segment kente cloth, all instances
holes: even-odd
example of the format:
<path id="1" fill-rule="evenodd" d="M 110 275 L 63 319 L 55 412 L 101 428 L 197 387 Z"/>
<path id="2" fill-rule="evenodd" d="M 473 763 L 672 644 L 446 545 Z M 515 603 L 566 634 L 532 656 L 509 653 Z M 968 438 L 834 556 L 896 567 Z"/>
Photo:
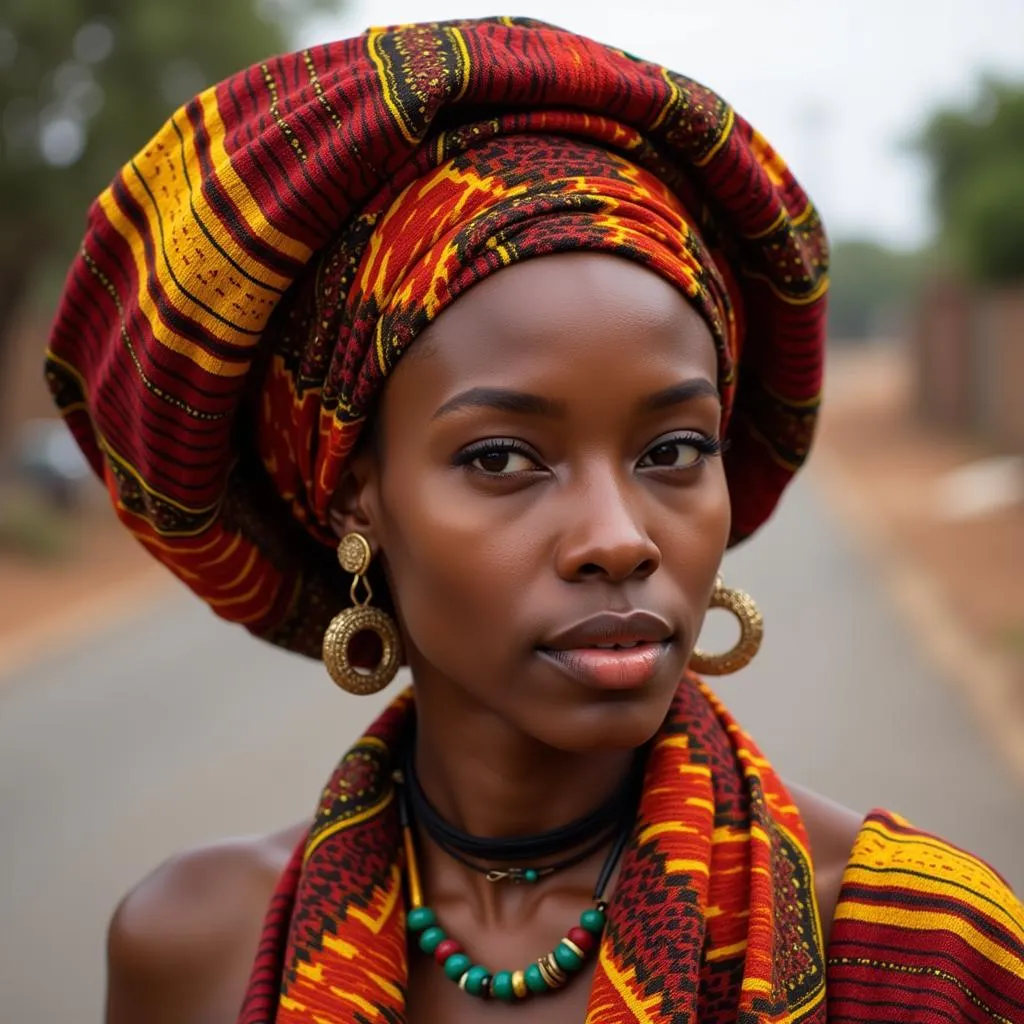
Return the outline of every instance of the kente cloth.
<path id="1" fill-rule="evenodd" d="M 770 764 L 711 692 L 697 678 L 687 675 L 650 750 L 639 809 L 611 900 L 589 997 L 586 1024 L 767 1024 L 771 1022 L 1024 1022 L 1024 909 L 1001 879 L 980 861 L 882 811 L 871 813 L 860 831 L 844 878 L 826 959 L 808 841 L 798 810 Z M 392 771 L 403 762 L 414 701 L 405 693 L 343 758 L 323 791 L 312 827 L 284 873 L 270 906 L 239 1024 L 399 1024 L 404 1021 L 409 956 L 426 956 L 415 947 L 407 954 L 402 842 Z M 472 958 L 472 937 L 458 936 Z M 489 964 L 493 971 L 526 965 Z"/>
<path id="2" fill-rule="evenodd" d="M 808 452 L 820 398 L 828 256 L 825 235 L 815 208 L 773 148 L 719 96 L 691 79 L 568 32 L 528 20 L 497 18 L 385 29 L 260 63 L 205 91 L 177 112 L 95 202 L 51 334 L 46 373 L 57 404 L 94 469 L 104 479 L 118 515 L 141 543 L 223 617 L 287 648 L 318 656 L 328 620 L 348 603 L 348 580 L 325 546 L 337 543 L 327 521 L 332 495 L 389 372 L 412 341 L 456 296 L 508 264 L 563 251 L 594 250 L 641 262 L 679 287 L 705 319 L 718 350 L 719 381 L 728 422 L 725 464 L 732 501 L 734 543 L 761 525 Z"/>

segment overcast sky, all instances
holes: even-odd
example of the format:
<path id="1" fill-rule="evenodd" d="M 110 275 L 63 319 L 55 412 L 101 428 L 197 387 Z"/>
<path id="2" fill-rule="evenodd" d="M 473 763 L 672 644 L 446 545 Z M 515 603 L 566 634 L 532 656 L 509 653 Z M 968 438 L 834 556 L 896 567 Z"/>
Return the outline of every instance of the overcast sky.
<path id="1" fill-rule="evenodd" d="M 927 199 L 927 179 L 921 164 L 900 149 L 938 103 L 967 101 L 979 74 L 987 69 L 1024 80 L 1024 0 L 701 0 L 620 0 L 612 5 L 595 0 L 538 0 L 505 9 L 479 0 L 350 0 L 344 14 L 305 25 L 299 41 L 304 44 L 357 34 L 368 26 L 503 13 L 529 15 L 593 37 L 655 61 L 707 84 L 725 97 L 779 149 L 817 201 L 834 237 L 867 234 L 901 246 L 919 244 L 931 230 Z"/>

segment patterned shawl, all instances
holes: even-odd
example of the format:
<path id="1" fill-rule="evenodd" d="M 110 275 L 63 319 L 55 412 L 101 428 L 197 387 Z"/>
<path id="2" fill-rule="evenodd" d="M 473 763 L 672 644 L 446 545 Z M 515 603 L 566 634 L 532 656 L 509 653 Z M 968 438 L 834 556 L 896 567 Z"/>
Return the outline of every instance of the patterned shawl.
<path id="1" fill-rule="evenodd" d="M 611 903 L 589 1000 L 587 1024 L 759 1024 L 799 1022 L 880 1021 L 938 1024 L 1024 1021 L 1024 909 L 1000 878 L 980 861 L 879 811 L 867 818 L 846 873 L 826 963 L 806 835 L 796 807 L 762 753 L 701 682 L 684 679 L 649 757 L 640 809 Z M 401 1024 L 408 971 L 400 830 L 392 780 L 393 767 L 401 764 L 412 699 L 407 694 L 394 703 L 342 760 L 323 792 L 313 826 L 285 872 L 271 905 L 239 1024 Z"/>
<path id="2" fill-rule="evenodd" d="M 179 111 L 97 200 L 52 332 L 47 376 L 58 405 L 96 472 L 105 480 L 117 513 L 142 544 L 224 617 L 288 648 L 318 657 L 325 625 L 348 601 L 348 582 L 329 550 L 328 508 L 341 472 L 392 366 L 417 335 L 460 293 L 509 263 L 566 250 L 598 250 L 643 263 L 679 287 L 705 318 L 719 350 L 719 384 L 729 418 L 726 463 L 736 542 L 758 528 L 807 454 L 819 401 L 828 249 L 818 214 L 777 153 L 720 98 L 692 80 L 570 33 L 521 19 L 493 19 L 383 30 L 258 64 L 199 95 Z"/>

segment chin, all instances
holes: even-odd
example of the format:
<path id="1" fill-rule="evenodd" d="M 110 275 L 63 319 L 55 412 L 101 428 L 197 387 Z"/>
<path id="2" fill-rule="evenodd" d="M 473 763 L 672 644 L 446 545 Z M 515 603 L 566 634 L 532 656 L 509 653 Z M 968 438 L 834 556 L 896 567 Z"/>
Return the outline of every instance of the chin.
<path id="1" fill-rule="evenodd" d="M 559 714 L 556 722 L 550 717 L 544 722 L 523 723 L 524 730 L 545 745 L 564 752 L 577 754 L 636 749 L 648 742 L 659 730 L 670 708 L 673 692 L 666 696 L 660 693 L 609 695 L 603 700 L 590 702 Z"/>

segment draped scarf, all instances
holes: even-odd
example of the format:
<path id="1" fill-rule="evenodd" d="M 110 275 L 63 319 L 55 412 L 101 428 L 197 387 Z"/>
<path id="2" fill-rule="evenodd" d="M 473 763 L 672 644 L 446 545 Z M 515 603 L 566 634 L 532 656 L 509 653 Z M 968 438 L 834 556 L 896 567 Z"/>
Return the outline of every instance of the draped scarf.
<path id="1" fill-rule="evenodd" d="M 1024 1024 L 1024 907 L 1001 877 L 980 859 L 885 810 L 867 815 L 852 848 L 824 950 L 808 839 L 797 808 L 773 768 L 719 700 L 694 676 L 685 677 L 650 751 L 639 810 L 611 900 L 588 1002 L 585 1024 L 855 1024 Z M 402 849 L 392 770 L 403 761 L 413 696 L 407 692 L 396 701 L 346 754 L 323 790 L 312 828 L 297 848 L 272 900 L 238 1024 L 403 1024 L 408 970 Z"/>
<path id="2" fill-rule="evenodd" d="M 683 681 L 649 755 L 639 810 L 610 905 L 588 1004 L 588 1023 L 699 1022 L 825 1021 L 825 963 L 807 839 L 797 810 L 779 779 L 755 745 L 702 683 L 690 676 Z M 408 971 L 402 848 L 392 771 L 404 761 L 401 745 L 414 704 L 407 693 L 388 709 L 344 757 L 324 789 L 312 828 L 283 877 L 270 909 L 240 1024 L 345 1024 L 369 1021 L 404 1022 Z"/>

